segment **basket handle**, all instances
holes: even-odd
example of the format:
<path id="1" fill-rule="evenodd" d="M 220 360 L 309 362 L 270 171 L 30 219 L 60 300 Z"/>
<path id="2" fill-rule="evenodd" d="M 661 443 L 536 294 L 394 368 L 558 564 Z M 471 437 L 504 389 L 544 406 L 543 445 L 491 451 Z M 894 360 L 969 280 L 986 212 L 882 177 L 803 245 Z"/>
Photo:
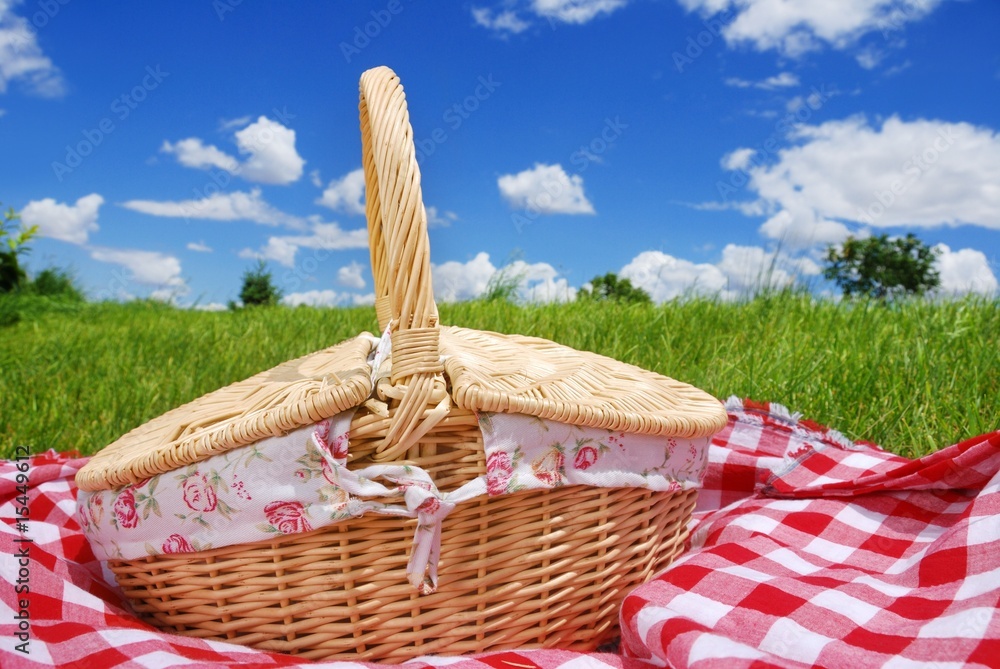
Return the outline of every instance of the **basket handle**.
<path id="1" fill-rule="evenodd" d="M 438 342 L 438 310 L 433 298 L 426 218 L 410 122 L 403 88 L 397 75 L 385 66 L 368 70 L 361 76 L 359 109 L 366 190 L 366 211 L 373 278 L 375 283 L 376 311 L 382 331 L 392 337 L 392 368 L 389 387 L 382 383 L 379 391 L 399 402 L 386 436 L 372 457 L 380 461 L 393 460 L 416 446 L 416 442 L 448 413 L 450 402 L 443 377 Z M 409 457 L 420 457 L 415 451 Z"/>

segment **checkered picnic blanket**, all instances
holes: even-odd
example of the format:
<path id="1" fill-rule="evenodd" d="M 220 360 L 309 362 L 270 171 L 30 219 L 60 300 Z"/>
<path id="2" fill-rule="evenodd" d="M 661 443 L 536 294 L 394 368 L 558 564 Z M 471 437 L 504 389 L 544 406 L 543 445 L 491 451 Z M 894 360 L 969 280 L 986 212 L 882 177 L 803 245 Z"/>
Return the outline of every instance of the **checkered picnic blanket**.
<path id="1" fill-rule="evenodd" d="M 622 656 L 546 650 L 497 653 L 470 658 L 421 658 L 406 664 L 414 669 L 447 665 L 456 669 L 606 669 L 649 669 L 650 665 L 711 667 L 768 666 L 1000 666 L 1000 432 L 981 436 L 913 461 L 888 454 L 869 444 L 854 444 L 837 433 L 793 416 L 779 407 L 730 400 L 730 424 L 712 443 L 709 468 L 693 524 L 692 549 L 657 579 L 633 591 L 622 608 Z M 0 465 L 0 666 L 20 668 L 219 666 L 360 668 L 358 663 L 310 663 L 288 656 L 158 632 L 137 619 L 123 602 L 111 576 L 94 557 L 74 518 L 76 491 L 72 478 L 86 459 L 52 452 Z"/>
<path id="2" fill-rule="evenodd" d="M 623 649 L 632 656 L 675 667 L 808 666 L 837 667 L 927 667 L 1000 666 L 1000 431 L 974 438 L 914 461 L 890 454 L 870 444 L 852 443 L 840 434 L 794 416 L 777 406 L 729 401 L 730 422 L 710 453 L 711 465 L 692 532 L 691 549 L 658 578 L 634 590 L 622 605 Z"/>

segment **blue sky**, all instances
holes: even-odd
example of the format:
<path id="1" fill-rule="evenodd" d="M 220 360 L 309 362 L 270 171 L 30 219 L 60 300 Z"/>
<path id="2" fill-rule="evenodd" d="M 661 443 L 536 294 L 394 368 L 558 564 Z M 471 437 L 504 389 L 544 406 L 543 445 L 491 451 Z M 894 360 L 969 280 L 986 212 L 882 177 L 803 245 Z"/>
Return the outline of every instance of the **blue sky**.
<path id="1" fill-rule="evenodd" d="M 290 304 L 369 304 L 372 292 L 365 233 L 357 104 L 357 80 L 366 68 L 387 64 L 399 74 L 407 92 L 429 218 L 436 295 L 443 301 L 476 297 L 496 270 L 512 263 L 526 300 L 570 299 L 591 277 L 611 271 L 626 275 L 660 301 L 693 291 L 732 297 L 761 281 L 768 266 L 776 283 L 796 277 L 821 292 L 829 288 L 818 278 L 824 248 L 851 235 L 914 233 L 938 249 L 944 291 L 996 293 L 1000 266 L 1000 59 L 1000 4 L 986 0 L 488 0 L 466 3 L 387 0 L 344 3 L 213 2 L 155 3 L 0 0 L 0 200 L 41 229 L 27 262 L 33 272 L 50 265 L 71 268 L 92 298 L 155 297 L 215 309 L 238 295 L 242 273 L 262 256 Z"/>

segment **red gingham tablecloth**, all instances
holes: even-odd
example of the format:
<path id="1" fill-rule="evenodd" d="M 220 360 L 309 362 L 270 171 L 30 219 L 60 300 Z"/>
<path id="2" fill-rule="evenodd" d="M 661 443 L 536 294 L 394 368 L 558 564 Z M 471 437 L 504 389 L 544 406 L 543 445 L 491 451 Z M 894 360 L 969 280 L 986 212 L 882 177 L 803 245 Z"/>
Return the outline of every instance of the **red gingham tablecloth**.
<path id="1" fill-rule="evenodd" d="M 447 665 L 456 669 L 649 669 L 651 665 L 680 667 L 821 666 L 833 667 L 1000 666 L 1000 432 L 983 435 L 914 461 L 885 453 L 873 445 L 852 443 L 838 433 L 796 418 L 780 407 L 729 400 L 729 426 L 712 441 L 709 469 L 692 526 L 691 549 L 659 578 L 633 591 L 622 608 L 622 656 L 546 650 L 507 652 L 467 658 L 421 658 L 405 664 L 414 669 Z M 161 633 L 138 620 L 124 603 L 111 577 L 95 559 L 75 520 L 75 473 L 87 460 L 52 452 L 0 465 L 0 666 L 20 668 L 217 666 L 362 668 L 362 663 L 308 663 L 289 656 Z"/>

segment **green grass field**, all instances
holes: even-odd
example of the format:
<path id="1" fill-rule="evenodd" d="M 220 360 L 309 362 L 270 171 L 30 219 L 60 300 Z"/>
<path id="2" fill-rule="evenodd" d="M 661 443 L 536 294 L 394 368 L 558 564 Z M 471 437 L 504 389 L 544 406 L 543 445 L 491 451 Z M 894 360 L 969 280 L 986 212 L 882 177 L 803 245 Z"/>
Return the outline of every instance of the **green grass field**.
<path id="1" fill-rule="evenodd" d="M 739 303 L 697 299 L 658 306 L 628 307 L 596 303 L 532 306 L 477 302 L 441 306 L 441 322 L 480 329 L 536 335 L 613 357 L 692 383 L 721 398 L 732 395 L 779 402 L 854 439 L 865 439 L 912 457 L 1000 427 L 1000 302 L 975 298 L 946 302 L 910 301 L 892 305 L 834 303 L 795 293 L 778 293 Z M 174 309 L 153 303 L 59 305 L 35 301 L 21 305 L 22 321 L 0 328 L 0 457 L 9 457 L 15 445 L 92 453 L 130 429 L 182 403 L 289 359 L 377 328 L 372 309 L 272 308 L 213 313 Z"/>

